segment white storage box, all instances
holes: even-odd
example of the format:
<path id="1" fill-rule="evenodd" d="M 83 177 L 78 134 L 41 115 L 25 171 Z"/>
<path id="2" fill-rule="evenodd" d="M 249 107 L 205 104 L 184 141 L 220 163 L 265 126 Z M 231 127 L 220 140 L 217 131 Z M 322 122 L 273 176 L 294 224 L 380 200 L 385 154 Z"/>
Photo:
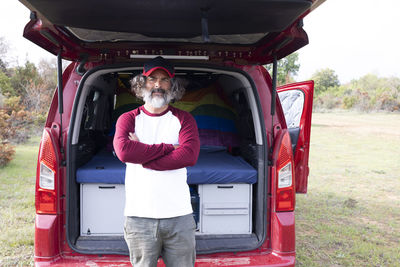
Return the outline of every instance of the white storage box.
<path id="1" fill-rule="evenodd" d="M 123 213 L 125 201 L 125 192 L 124 185 L 120 184 L 81 184 L 80 190 L 81 200 L 80 214 L 81 216 L 81 236 L 95 235 L 99 236 L 104 235 L 123 235 L 124 216 Z"/>
<path id="2" fill-rule="evenodd" d="M 252 216 L 252 203 L 251 199 L 252 193 L 252 184 L 205 184 L 203 185 L 199 185 L 200 209 L 200 234 L 251 234 L 252 228 L 251 220 Z"/>

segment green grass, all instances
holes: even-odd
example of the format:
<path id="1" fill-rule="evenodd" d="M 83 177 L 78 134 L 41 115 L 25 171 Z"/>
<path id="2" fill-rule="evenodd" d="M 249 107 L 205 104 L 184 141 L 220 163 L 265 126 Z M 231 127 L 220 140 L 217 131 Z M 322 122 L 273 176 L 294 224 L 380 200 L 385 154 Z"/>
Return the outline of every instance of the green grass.
<path id="1" fill-rule="evenodd" d="M 39 146 L 40 137 L 34 137 L 25 144 L 17 146 L 15 157 L 8 166 L 0 168 L 0 262 L 0 266 L 26 266 L 33 265 L 34 221 L 35 214 L 34 207 L 34 198 L 35 182 L 36 164 Z"/>
<path id="2" fill-rule="evenodd" d="M 310 155 L 310 175 L 307 195 L 297 195 L 296 215 L 297 261 L 297 266 L 400 266 L 400 114 L 372 114 L 342 113 L 319 113 L 313 114 L 313 120 Z"/>
<path id="3" fill-rule="evenodd" d="M 297 195 L 296 220 L 297 266 L 400 266 L 400 114 L 362 114 L 343 112 L 313 114 L 313 120 L 310 155 L 310 173 L 308 191 L 307 195 Z M 0 266 L 25 266 L 33 264 L 34 217 L 34 192 L 36 163 L 40 137 L 35 137 L 26 144 L 17 146 L 15 158 L 7 167 L 0 169 Z"/>

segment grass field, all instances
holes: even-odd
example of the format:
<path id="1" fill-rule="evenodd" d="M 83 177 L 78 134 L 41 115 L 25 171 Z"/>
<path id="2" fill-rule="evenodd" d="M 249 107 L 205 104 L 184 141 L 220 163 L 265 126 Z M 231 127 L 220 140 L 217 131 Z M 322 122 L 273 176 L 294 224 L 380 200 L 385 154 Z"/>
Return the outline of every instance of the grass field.
<path id="1" fill-rule="evenodd" d="M 364 114 L 335 112 L 337 113 L 313 113 L 313 120 L 310 155 L 310 171 L 308 195 L 297 195 L 296 222 L 297 266 L 400 266 L 400 114 Z M 5 168 L 0 169 L 0 266 L 25 266 L 33 264 L 34 213 L 34 192 L 36 159 L 38 150 L 39 138 L 35 137 L 27 144 L 18 146 L 15 160 Z"/>
<path id="2" fill-rule="evenodd" d="M 0 168 L 0 262 L 0 266 L 28 266 L 33 264 L 34 222 L 35 213 L 34 208 L 35 172 L 40 139 L 39 137 L 34 137 L 26 144 L 17 146 L 15 158 L 9 165 L 4 168 Z"/>
<path id="3" fill-rule="evenodd" d="M 317 113 L 313 115 L 313 122 L 311 138 L 309 186 L 307 195 L 297 195 L 296 224 L 298 266 L 400 266 L 400 114 Z"/>

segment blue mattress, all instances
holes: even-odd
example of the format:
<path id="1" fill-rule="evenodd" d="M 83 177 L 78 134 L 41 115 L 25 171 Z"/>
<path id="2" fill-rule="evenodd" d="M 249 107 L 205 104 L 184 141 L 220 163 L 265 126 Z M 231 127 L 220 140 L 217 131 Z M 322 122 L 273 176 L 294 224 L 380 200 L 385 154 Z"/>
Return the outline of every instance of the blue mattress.
<path id="1" fill-rule="evenodd" d="M 257 181 L 257 171 L 242 158 L 238 156 L 232 156 L 224 150 L 216 148 L 201 148 L 198 160 L 195 166 L 187 167 L 188 177 L 188 184 L 213 184 L 236 183 L 243 183 L 252 184 Z M 110 152 L 104 149 L 97 154 L 87 163 L 77 170 L 76 177 L 78 183 L 97 183 L 120 184 L 124 184 L 125 176 L 125 164 Z"/>

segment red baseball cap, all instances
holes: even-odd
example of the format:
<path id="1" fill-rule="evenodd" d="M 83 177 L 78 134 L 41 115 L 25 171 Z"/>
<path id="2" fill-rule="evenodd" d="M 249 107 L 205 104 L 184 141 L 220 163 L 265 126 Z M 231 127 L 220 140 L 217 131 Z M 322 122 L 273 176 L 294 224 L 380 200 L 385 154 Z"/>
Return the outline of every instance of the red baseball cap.
<path id="1" fill-rule="evenodd" d="M 144 64 L 143 70 L 143 74 L 144 76 L 148 76 L 154 71 L 158 69 L 160 69 L 164 70 L 168 74 L 170 78 L 173 78 L 175 74 L 174 73 L 174 66 L 167 60 L 160 56 L 157 56 Z"/>

